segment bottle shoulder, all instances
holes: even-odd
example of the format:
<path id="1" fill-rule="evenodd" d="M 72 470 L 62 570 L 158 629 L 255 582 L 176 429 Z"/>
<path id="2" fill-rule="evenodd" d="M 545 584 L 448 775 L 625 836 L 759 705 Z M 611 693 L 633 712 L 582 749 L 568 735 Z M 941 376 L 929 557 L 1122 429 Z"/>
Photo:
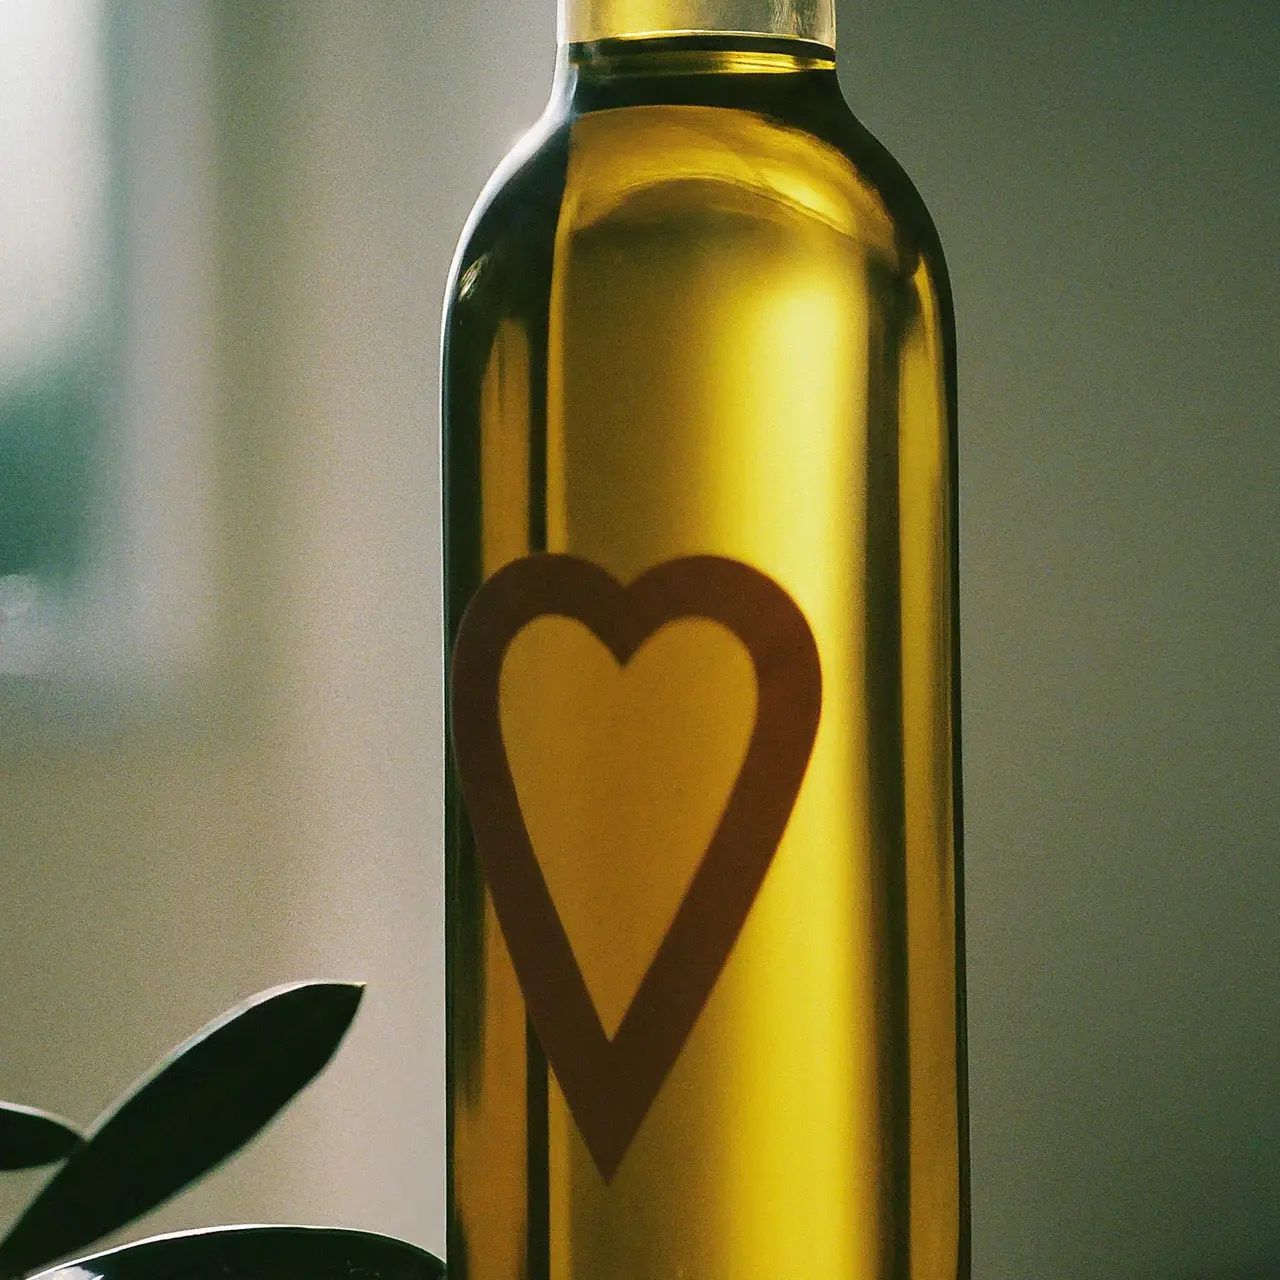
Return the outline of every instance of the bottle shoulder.
<path id="1" fill-rule="evenodd" d="M 483 288 L 488 293 L 500 259 L 521 248 L 521 242 L 545 241 L 554 231 L 563 195 L 565 162 L 567 158 L 570 121 L 565 112 L 549 109 L 500 162 L 478 196 L 463 227 L 451 265 L 445 299 L 446 319 L 458 301 L 472 298 Z"/>
<path id="2" fill-rule="evenodd" d="M 892 218 L 897 234 L 923 266 L 948 311 L 951 307 L 951 292 L 948 267 L 940 236 L 933 218 L 917 187 L 897 158 L 858 118 L 841 96 L 839 102 L 818 113 L 809 126 L 844 155 L 878 197 Z"/>
<path id="3" fill-rule="evenodd" d="M 786 87 L 753 94 L 750 86 L 735 85 L 735 96 L 719 95 L 703 81 L 686 93 L 630 93 L 620 100 L 598 99 L 582 111 L 571 98 L 552 108 L 499 168 L 478 202 L 460 242 L 449 290 L 450 310 L 459 300 L 503 297 L 548 287 L 554 257 L 574 238 L 589 237 L 638 246 L 648 237 L 704 238 L 762 231 L 800 246 L 820 242 L 865 259 L 879 271 L 904 280 L 926 278 L 945 311 L 950 311 L 950 290 L 939 236 L 922 198 L 898 162 L 853 115 L 830 77 L 793 77 Z"/>

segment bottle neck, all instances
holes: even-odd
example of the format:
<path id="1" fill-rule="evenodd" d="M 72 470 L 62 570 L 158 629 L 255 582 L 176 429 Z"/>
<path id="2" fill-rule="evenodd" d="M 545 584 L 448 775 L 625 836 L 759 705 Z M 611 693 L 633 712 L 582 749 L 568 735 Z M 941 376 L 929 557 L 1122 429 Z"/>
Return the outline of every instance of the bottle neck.
<path id="1" fill-rule="evenodd" d="M 621 38 L 710 33 L 798 38 L 835 48 L 834 0 L 559 0 L 559 36 L 562 45 L 588 43 Z"/>

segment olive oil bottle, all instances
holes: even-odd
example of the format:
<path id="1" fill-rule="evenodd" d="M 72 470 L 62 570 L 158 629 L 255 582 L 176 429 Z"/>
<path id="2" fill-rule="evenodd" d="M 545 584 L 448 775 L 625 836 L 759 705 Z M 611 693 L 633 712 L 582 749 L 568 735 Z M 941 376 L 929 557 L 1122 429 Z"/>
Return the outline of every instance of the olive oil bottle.
<path id="1" fill-rule="evenodd" d="M 951 297 L 940 242 L 922 201 L 897 164 L 851 115 L 836 81 L 832 0 L 561 0 L 559 64 L 549 109 L 488 185 L 463 235 L 448 290 L 443 362 L 446 619 L 448 652 L 447 937 L 450 1275 L 456 1280 L 952 1280 L 969 1271 L 958 758 L 955 352 Z"/>

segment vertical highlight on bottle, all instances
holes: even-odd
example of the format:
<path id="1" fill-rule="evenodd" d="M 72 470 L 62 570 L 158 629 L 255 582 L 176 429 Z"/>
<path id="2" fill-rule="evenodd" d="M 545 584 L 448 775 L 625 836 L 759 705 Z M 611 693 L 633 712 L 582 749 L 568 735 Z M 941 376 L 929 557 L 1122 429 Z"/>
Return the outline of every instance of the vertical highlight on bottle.
<path id="1" fill-rule="evenodd" d="M 562 7 L 560 62 L 548 111 L 487 187 L 462 236 L 447 297 L 443 369 L 447 669 L 446 884 L 449 1270 L 471 1280 L 599 1280 L 633 1277 L 955 1280 L 969 1275 L 957 677 L 955 340 L 949 281 L 934 225 L 909 179 L 848 111 L 836 80 L 830 0 L 572 0 Z"/>

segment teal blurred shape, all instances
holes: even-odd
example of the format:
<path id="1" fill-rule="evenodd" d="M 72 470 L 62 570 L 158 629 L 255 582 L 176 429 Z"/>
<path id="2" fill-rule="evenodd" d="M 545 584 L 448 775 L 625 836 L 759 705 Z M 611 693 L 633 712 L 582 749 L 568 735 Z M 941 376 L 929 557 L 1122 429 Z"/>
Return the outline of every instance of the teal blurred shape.
<path id="1" fill-rule="evenodd" d="M 70 355 L 65 360 L 28 372 L 0 390 L 0 577 L 29 574 L 62 579 L 82 567 L 89 546 L 93 457 L 106 412 L 107 382 L 97 360 Z"/>

